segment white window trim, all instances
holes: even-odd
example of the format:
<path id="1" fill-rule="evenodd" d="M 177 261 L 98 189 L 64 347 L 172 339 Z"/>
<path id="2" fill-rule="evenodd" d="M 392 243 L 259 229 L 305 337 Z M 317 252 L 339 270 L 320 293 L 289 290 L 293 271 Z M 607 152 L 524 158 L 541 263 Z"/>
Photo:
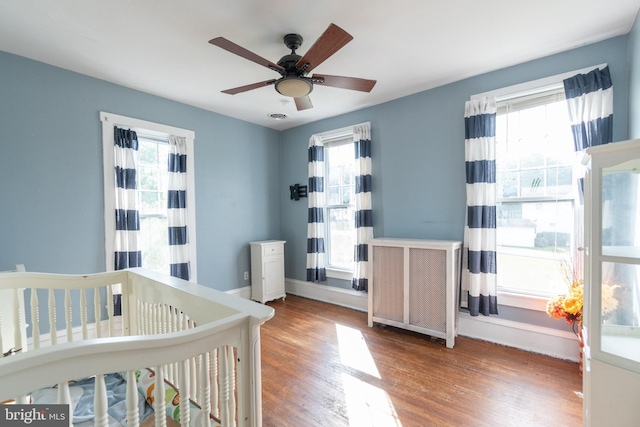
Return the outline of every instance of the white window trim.
<path id="1" fill-rule="evenodd" d="M 497 102 L 503 101 L 512 98 L 546 92 L 557 87 L 562 87 L 564 79 L 580 74 L 585 74 L 596 68 L 602 69 L 606 67 L 606 63 L 602 64 L 596 65 L 577 70 L 567 72 L 548 77 L 497 89 L 477 94 L 471 96 L 471 99 L 478 99 L 484 97 L 495 97 Z M 539 311 L 546 311 L 546 304 L 549 298 L 535 295 L 516 293 L 498 290 L 498 298 L 499 304 L 509 306 Z"/>
<path id="2" fill-rule="evenodd" d="M 353 129 L 357 126 L 361 126 L 370 125 L 370 121 L 361 123 L 316 134 L 323 142 L 323 144 L 332 140 L 342 139 L 353 135 Z M 332 278 L 349 281 L 353 280 L 353 270 L 346 270 L 333 267 L 328 267 L 325 269 L 327 277 Z M 325 223 L 325 233 L 328 233 L 327 226 Z"/>
<path id="3" fill-rule="evenodd" d="M 197 282 L 197 269 L 195 199 L 194 146 L 195 135 L 193 131 L 161 124 L 100 111 L 100 119 L 102 123 L 104 200 L 105 240 L 105 261 L 106 271 L 113 271 L 113 261 L 115 226 L 115 192 L 113 171 L 114 167 L 113 149 L 114 139 L 114 126 L 133 129 L 143 129 L 149 133 L 167 134 L 184 137 L 186 140 L 188 153 L 187 160 L 187 185 L 189 189 L 187 196 L 189 237 L 190 281 Z"/>

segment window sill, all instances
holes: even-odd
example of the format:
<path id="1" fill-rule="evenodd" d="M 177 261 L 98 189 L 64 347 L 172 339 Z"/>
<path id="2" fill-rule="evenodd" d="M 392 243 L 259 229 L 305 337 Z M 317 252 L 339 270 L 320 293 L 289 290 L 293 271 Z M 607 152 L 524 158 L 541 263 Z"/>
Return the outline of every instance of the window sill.
<path id="1" fill-rule="evenodd" d="M 332 278 L 348 281 L 351 281 L 353 277 L 353 272 L 349 270 L 344 270 L 332 268 L 328 268 L 327 267 L 326 272 L 327 277 Z"/>
<path id="2" fill-rule="evenodd" d="M 545 312 L 548 299 L 547 297 L 528 295 L 520 294 L 509 292 L 504 292 L 498 291 L 498 304 L 532 310 Z"/>

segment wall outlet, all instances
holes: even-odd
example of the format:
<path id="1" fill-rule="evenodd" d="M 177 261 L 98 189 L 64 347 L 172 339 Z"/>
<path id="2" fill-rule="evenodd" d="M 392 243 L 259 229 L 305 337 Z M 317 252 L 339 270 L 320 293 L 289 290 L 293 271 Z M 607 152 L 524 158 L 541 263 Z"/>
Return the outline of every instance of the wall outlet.
<path id="1" fill-rule="evenodd" d="M 249 273 L 250 272 L 246 271 L 244 273 L 244 280 L 249 280 Z"/>

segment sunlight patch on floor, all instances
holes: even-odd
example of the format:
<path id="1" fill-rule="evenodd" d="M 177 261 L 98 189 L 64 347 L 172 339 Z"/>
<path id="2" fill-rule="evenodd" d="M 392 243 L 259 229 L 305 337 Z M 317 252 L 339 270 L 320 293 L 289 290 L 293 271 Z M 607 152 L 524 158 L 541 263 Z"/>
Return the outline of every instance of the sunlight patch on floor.
<path id="1" fill-rule="evenodd" d="M 341 361 L 345 365 L 380 379 L 380 375 L 362 334 L 359 330 L 338 324 L 336 324 L 336 330 Z"/>
<path id="2" fill-rule="evenodd" d="M 357 427 L 373 426 L 388 427 L 403 427 L 396 412 L 393 404 L 385 390 L 368 383 L 347 373 L 342 373 L 342 380 L 348 417 L 350 426 Z M 336 324 L 336 329 L 338 340 L 341 361 L 344 365 L 366 374 L 376 379 L 382 379 L 362 334 L 359 330 L 341 325 Z"/>

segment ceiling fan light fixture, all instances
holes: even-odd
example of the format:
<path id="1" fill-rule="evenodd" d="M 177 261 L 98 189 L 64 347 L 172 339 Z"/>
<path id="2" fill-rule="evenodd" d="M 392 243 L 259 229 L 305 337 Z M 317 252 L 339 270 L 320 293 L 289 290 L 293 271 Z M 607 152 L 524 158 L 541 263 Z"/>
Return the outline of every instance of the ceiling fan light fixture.
<path id="1" fill-rule="evenodd" d="M 305 79 L 297 77 L 285 77 L 280 79 L 275 82 L 275 87 L 277 91 L 282 95 L 295 98 L 302 97 L 306 96 L 312 91 L 313 87 L 311 82 Z"/>

